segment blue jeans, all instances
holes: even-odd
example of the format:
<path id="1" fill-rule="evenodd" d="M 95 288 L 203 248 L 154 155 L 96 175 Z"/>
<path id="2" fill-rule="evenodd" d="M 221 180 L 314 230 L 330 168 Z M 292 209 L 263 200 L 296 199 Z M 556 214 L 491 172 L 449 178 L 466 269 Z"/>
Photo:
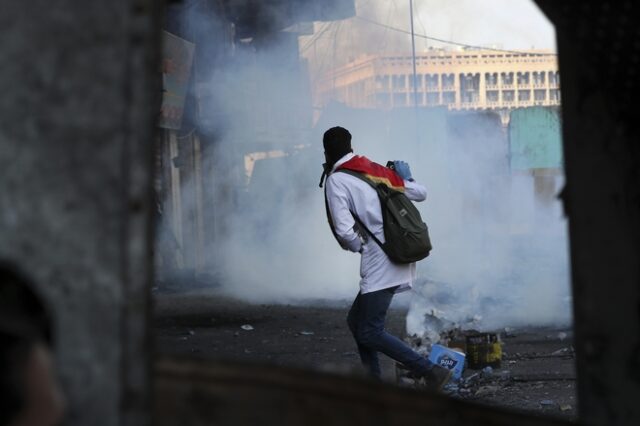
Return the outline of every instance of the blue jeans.
<path id="1" fill-rule="evenodd" d="M 397 287 L 390 288 L 364 294 L 358 294 L 348 314 L 347 323 L 356 341 L 361 360 L 372 376 L 379 378 L 381 374 L 378 351 L 403 364 L 417 374 L 424 374 L 435 365 L 413 350 L 400 339 L 388 333 L 384 329 L 386 314 Z"/>

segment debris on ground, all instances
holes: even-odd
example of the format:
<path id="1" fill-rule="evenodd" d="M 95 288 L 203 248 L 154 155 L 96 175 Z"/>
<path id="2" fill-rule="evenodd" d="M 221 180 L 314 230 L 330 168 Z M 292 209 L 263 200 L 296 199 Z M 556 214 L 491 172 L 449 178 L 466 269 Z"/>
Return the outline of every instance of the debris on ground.
<path id="1" fill-rule="evenodd" d="M 567 371 L 566 365 L 573 365 L 574 351 L 572 346 L 558 347 L 558 340 L 567 346 L 566 335 L 561 338 L 560 332 L 543 338 L 545 345 L 533 344 L 526 341 L 528 331 L 524 330 L 516 337 L 512 329 L 507 327 L 499 333 L 484 333 L 474 329 L 464 330 L 460 327 L 444 329 L 437 338 L 433 338 L 433 333 L 422 336 L 411 336 L 405 340 L 415 349 L 427 354 L 434 348 L 443 345 L 453 350 L 465 353 L 464 371 L 458 380 L 452 380 L 444 386 L 442 392 L 451 397 L 497 405 L 511 404 L 539 411 L 557 410 L 565 417 L 575 416 L 574 400 L 572 396 L 562 397 L 565 388 L 572 389 L 575 385 L 575 373 L 573 369 Z M 403 386 L 420 388 L 425 385 L 424 380 L 414 380 L 407 376 L 409 372 L 401 366 L 396 366 L 397 382 Z M 541 363 L 559 367 L 540 370 Z M 509 343 L 504 342 L 502 334 L 509 335 Z M 505 345 L 509 351 L 503 350 Z M 469 349 L 476 352 L 470 354 Z M 527 343 L 520 343 L 521 339 Z"/>
<path id="2" fill-rule="evenodd" d="M 240 328 L 246 331 L 249 331 L 254 330 L 254 327 L 248 324 L 245 324 L 240 327 Z"/>
<path id="3" fill-rule="evenodd" d="M 160 353 L 177 355 L 196 354 L 201 357 L 267 362 L 282 365 L 316 369 L 332 365 L 332 371 L 343 371 L 349 374 L 361 364 L 352 335 L 343 320 L 350 306 L 327 308 L 245 304 L 217 298 L 204 299 L 200 294 L 192 296 L 161 295 L 157 301 L 154 320 L 156 344 Z M 466 367 L 461 379 L 444 387 L 444 392 L 452 397 L 487 405 L 555 416 L 574 421 L 577 416 L 577 400 L 575 374 L 575 356 L 572 344 L 573 332 L 568 328 L 536 327 L 500 328 L 496 330 L 486 330 L 477 325 L 466 325 L 447 329 L 447 335 L 438 336 L 439 343 L 452 349 L 465 349 L 466 333 L 478 333 L 489 331 L 499 334 L 503 344 L 502 367 L 493 367 L 491 376 L 482 375 L 482 369 L 476 370 Z M 380 359 L 384 381 L 396 381 L 405 388 L 417 388 L 424 386 L 424 382 L 403 378 L 395 369 L 395 362 L 381 355 Z M 402 309 L 389 309 L 386 327 L 392 334 L 401 335 L 407 328 L 407 311 Z M 423 355 L 428 354 L 433 342 L 418 336 L 407 338 L 408 343 L 420 341 Z M 554 401 L 556 405 L 544 406 L 539 402 L 546 399 Z M 250 325 L 256 329 L 250 332 L 242 329 L 240 325 Z M 303 336 L 299 331 L 313 331 L 315 335 Z M 559 338 L 559 332 L 566 332 L 567 336 L 562 342 Z"/>
<path id="4" fill-rule="evenodd" d="M 316 334 L 312 331 L 300 331 L 299 334 L 305 336 L 310 336 Z"/>

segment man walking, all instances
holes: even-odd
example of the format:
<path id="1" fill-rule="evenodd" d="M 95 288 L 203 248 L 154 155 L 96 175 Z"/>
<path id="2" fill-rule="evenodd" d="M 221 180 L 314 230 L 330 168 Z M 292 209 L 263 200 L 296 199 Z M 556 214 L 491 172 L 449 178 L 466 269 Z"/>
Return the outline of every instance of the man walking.
<path id="1" fill-rule="evenodd" d="M 378 353 L 383 353 L 410 369 L 414 376 L 425 378 L 430 387 L 440 389 L 451 377 L 451 370 L 435 365 L 413 350 L 400 339 L 386 332 L 384 328 L 386 314 L 394 294 L 410 289 L 415 279 L 415 263 L 403 264 L 392 262 L 379 245 L 372 239 L 368 238 L 370 231 L 381 243 L 385 242 L 380 199 L 370 184 L 360 178 L 347 173 L 334 173 L 340 169 L 356 171 L 375 183 L 383 183 L 393 189 L 401 191 L 412 201 L 425 201 L 427 189 L 413 180 L 407 162 L 395 161 L 395 171 L 370 161 L 366 157 L 354 155 L 351 146 L 351 133 L 342 127 L 334 127 L 324 132 L 323 141 L 326 162 L 323 177 L 327 176 L 325 192 L 328 218 L 335 237 L 344 249 L 361 254 L 360 281 L 360 290 L 348 314 L 347 322 L 357 344 L 361 360 L 372 376 L 380 378 L 381 374 Z"/>

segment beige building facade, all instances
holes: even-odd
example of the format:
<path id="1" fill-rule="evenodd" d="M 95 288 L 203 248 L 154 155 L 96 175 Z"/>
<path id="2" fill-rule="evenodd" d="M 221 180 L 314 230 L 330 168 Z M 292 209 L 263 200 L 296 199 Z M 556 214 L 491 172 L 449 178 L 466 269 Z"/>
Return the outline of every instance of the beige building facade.
<path id="1" fill-rule="evenodd" d="M 536 50 L 515 52 L 486 50 L 465 50 L 459 51 L 434 49 L 416 56 L 416 71 L 417 105 L 422 107 L 445 106 L 452 110 L 491 109 L 508 110 L 514 108 L 537 106 L 555 106 L 560 104 L 560 82 L 556 56 L 553 52 Z M 381 108 L 385 109 L 414 106 L 412 55 L 368 55 L 332 71 L 320 80 L 315 89 L 316 102 L 325 105 L 333 99 L 355 108 Z"/>

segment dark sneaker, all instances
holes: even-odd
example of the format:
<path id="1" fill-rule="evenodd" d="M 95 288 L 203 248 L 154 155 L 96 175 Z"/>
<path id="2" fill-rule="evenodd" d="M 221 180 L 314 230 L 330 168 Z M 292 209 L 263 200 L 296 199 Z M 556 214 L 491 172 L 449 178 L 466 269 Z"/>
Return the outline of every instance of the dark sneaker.
<path id="1" fill-rule="evenodd" d="M 428 388 L 437 391 L 441 391 L 443 387 L 447 384 L 453 375 L 453 371 L 435 364 L 424 376 Z"/>

